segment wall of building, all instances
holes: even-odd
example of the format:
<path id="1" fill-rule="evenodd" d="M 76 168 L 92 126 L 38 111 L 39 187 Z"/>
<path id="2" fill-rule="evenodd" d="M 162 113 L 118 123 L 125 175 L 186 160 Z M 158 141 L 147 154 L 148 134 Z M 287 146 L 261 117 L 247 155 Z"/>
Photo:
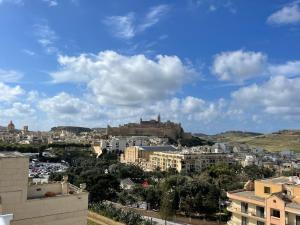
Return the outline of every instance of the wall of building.
<path id="1" fill-rule="evenodd" d="M 266 182 L 262 180 L 263 181 L 255 181 L 255 195 L 261 197 L 265 198 L 269 196 L 273 193 L 282 192 L 283 188 L 283 186 L 282 184 L 278 184 L 269 182 Z M 264 187 L 270 187 L 270 194 L 266 193 L 264 193 Z"/>
<path id="2" fill-rule="evenodd" d="M 145 161 L 149 161 L 151 153 L 152 155 L 154 151 L 148 150 L 143 150 L 141 149 L 137 146 L 131 146 L 133 147 L 128 147 L 125 149 L 123 154 L 121 154 L 121 163 L 139 163 Z"/>
<path id="3" fill-rule="evenodd" d="M 70 224 L 72 223 L 63 223 L 53 222 L 60 220 L 73 221 L 77 221 L 73 218 L 85 218 L 86 220 L 86 215 L 88 207 L 88 196 L 86 192 L 81 194 L 71 195 L 53 197 L 47 198 L 43 198 L 28 200 L 24 203 L 19 205 L 12 204 L 4 207 L 4 212 L 13 212 L 14 216 L 14 220 L 12 221 L 12 225 L 41 225 L 52 224 L 50 223 L 62 225 Z M 85 223 L 80 223 L 75 222 L 74 224 L 83 224 Z"/>
<path id="4" fill-rule="evenodd" d="M 286 224 L 285 215 L 285 202 L 275 196 L 272 196 L 266 200 L 266 216 L 267 224 L 280 225 Z M 275 209 L 280 211 L 280 218 L 273 217 L 271 214 L 272 209 Z"/>
<path id="5" fill-rule="evenodd" d="M 28 167 L 29 161 L 27 157 L 0 157 L 0 198 L 1 214 L 13 214 L 14 217 L 10 225 L 86 225 L 86 218 L 88 207 L 88 193 L 84 192 L 72 194 L 68 194 L 68 182 L 47 184 L 29 185 L 28 187 Z M 45 198 L 44 195 L 48 191 L 63 195 Z"/>
<path id="6" fill-rule="evenodd" d="M 292 200 L 300 204 L 300 187 L 296 186 L 295 186 L 293 187 L 291 193 L 292 191 L 291 195 L 296 197 Z"/>
<path id="7" fill-rule="evenodd" d="M 23 202 L 27 199 L 27 195 L 28 175 L 29 161 L 27 157 L 8 157 L 6 158 L 0 158 L 0 176 L 1 180 L 0 185 L 0 194 L 2 201 L 3 206 L 4 205 L 13 203 L 20 204 L 18 203 Z"/>
<path id="8" fill-rule="evenodd" d="M 292 224 L 290 225 L 295 224 L 296 224 L 296 214 L 291 213 L 287 213 L 287 216 L 288 224 Z"/>
<path id="9" fill-rule="evenodd" d="M 157 168 L 158 167 L 163 171 L 167 170 L 169 168 L 175 168 L 179 173 L 182 169 L 182 161 L 184 157 L 183 155 L 168 153 L 159 152 L 155 152 L 149 157 L 150 165 L 150 169 L 153 170 Z"/>
<path id="10" fill-rule="evenodd" d="M 184 133 L 182 128 L 180 124 L 178 124 L 170 122 L 162 123 L 158 121 L 143 121 L 139 124 L 135 123 L 123 125 L 124 126 L 114 127 L 107 127 L 107 135 L 118 136 L 149 136 L 168 137 L 174 139 L 176 139 L 182 137 Z"/>
<path id="11" fill-rule="evenodd" d="M 154 169 L 159 166 L 162 170 L 165 170 L 169 168 L 169 167 L 176 168 L 178 172 L 182 171 L 183 170 L 187 172 L 194 171 L 201 171 L 206 168 L 217 163 L 229 163 L 229 161 L 227 157 L 223 154 L 211 153 L 212 154 L 202 153 L 196 153 L 186 154 L 179 152 L 177 154 L 165 152 L 154 152 L 150 157 L 150 161 L 151 169 Z"/>
<path id="12" fill-rule="evenodd" d="M 47 192 L 51 192 L 57 195 L 61 195 L 62 193 L 62 186 L 61 182 L 53 182 L 53 183 L 35 184 L 28 186 L 28 193 L 27 195 L 28 199 L 35 198 L 37 198 L 44 197 Z"/>

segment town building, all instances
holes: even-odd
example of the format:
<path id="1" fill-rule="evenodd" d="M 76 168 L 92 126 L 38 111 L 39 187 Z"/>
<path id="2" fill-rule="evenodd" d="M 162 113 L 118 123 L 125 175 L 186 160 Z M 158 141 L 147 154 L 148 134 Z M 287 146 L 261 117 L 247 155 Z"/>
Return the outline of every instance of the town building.
<path id="1" fill-rule="evenodd" d="M 12 215 L 11 225 L 74 225 L 87 225 L 88 193 L 84 191 L 85 186 L 83 183 L 79 189 L 67 182 L 67 178 L 66 176 L 62 182 L 57 182 L 42 184 L 33 184 L 29 182 L 28 175 L 29 159 L 21 153 L 13 152 L 0 152 L 0 220 L 10 219 L 9 215 Z"/>
<path id="2" fill-rule="evenodd" d="M 187 172 L 202 171 L 202 170 L 218 163 L 232 164 L 233 162 L 226 154 L 220 153 L 207 153 L 195 152 L 179 151 L 174 152 L 156 152 L 152 153 L 149 157 L 149 170 L 154 170 L 158 168 L 163 171 L 165 171 L 170 168 L 175 168 L 179 172 L 183 171 Z"/>
<path id="3" fill-rule="evenodd" d="M 232 212 L 231 220 L 226 224 L 231 225 L 296 225 L 300 224 L 300 181 L 299 177 L 279 177 L 267 179 L 259 180 L 254 182 L 250 181 L 245 185 L 244 189 L 228 192 L 227 195 L 231 202 L 230 206 L 228 207 L 228 211 Z"/>
<path id="4" fill-rule="evenodd" d="M 22 134 L 26 135 L 27 133 L 28 135 L 29 129 L 27 125 L 26 125 L 24 126 L 23 127 Z"/>
<path id="5" fill-rule="evenodd" d="M 125 137 L 117 136 L 111 136 L 105 139 L 100 139 L 100 141 L 97 141 L 92 144 L 93 150 L 98 156 L 101 155 L 104 150 L 110 152 L 124 152 L 124 151 L 127 147 L 136 146 L 156 146 L 165 145 L 168 143 L 168 139 L 166 138 L 153 137 L 145 136 L 132 136 L 128 137 L 124 136 Z"/>
<path id="6" fill-rule="evenodd" d="M 150 156 L 152 154 L 155 152 L 170 151 L 175 151 L 176 149 L 175 147 L 168 145 L 164 146 L 134 146 L 126 148 L 123 154 L 121 154 L 120 159 L 121 163 L 132 164 L 140 165 L 141 166 L 145 166 L 144 163 L 149 162 Z"/>
<path id="7" fill-rule="evenodd" d="M 185 133 L 180 123 L 175 123 L 170 121 L 164 122 L 161 121 L 160 115 L 159 114 L 157 120 L 154 120 L 144 121 L 140 118 L 140 123 L 130 123 L 117 127 L 112 127 L 108 126 L 107 129 L 107 135 L 116 136 L 150 136 L 165 137 L 170 138 L 174 140 L 176 140 L 180 138 L 192 138 L 191 134 L 187 133 Z"/>

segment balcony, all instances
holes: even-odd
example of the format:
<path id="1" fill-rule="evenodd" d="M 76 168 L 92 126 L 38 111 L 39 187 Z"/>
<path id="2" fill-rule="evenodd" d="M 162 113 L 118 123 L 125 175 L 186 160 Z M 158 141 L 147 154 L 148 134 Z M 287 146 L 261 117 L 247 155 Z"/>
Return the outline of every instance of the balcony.
<path id="1" fill-rule="evenodd" d="M 242 212 L 240 207 L 235 207 L 230 205 L 230 206 L 227 207 L 227 210 L 233 213 L 234 213 L 247 217 L 252 218 L 256 220 L 264 222 L 265 221 L 265 217 L 263 217 L 260 215 L 256 214 L 255 210 L 252 210 L 248 209 L 248 212 Z"/>

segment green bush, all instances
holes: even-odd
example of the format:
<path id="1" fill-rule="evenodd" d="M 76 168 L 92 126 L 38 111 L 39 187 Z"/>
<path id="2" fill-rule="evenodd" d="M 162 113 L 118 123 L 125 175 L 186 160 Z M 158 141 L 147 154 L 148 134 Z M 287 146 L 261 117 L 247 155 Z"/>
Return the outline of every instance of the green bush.
<path id="1" fill-rule="evenodd" d="M 127 225 L 148 225 L 149 221 L 144 220 L 141 215 L 131 211 L 127 211 L 119 208 L 117 208 L 111 204 L 99 203 L 93 203 L 89 205 L 89 209 L 94 212 L 119 222 L 124 223 Z"/>

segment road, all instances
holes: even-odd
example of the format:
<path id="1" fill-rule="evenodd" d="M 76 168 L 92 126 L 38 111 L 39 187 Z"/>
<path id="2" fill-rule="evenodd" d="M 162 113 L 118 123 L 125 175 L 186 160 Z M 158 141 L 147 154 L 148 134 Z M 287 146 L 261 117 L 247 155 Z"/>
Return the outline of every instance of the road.
<path id="1" fill-rule="evenodd" d="M 152 217 L 152 221 L 155 222 L 160 225 L 164 225 L 165 223 L 165 221 L 161 219 L 155 218 L 153 217 L 143 216 L 144 219 L 151 220 Z M 191 225 L 193 224 L 182 223 L 178 223 L 170 221 L 167 221 L 167 225 Z"/>

